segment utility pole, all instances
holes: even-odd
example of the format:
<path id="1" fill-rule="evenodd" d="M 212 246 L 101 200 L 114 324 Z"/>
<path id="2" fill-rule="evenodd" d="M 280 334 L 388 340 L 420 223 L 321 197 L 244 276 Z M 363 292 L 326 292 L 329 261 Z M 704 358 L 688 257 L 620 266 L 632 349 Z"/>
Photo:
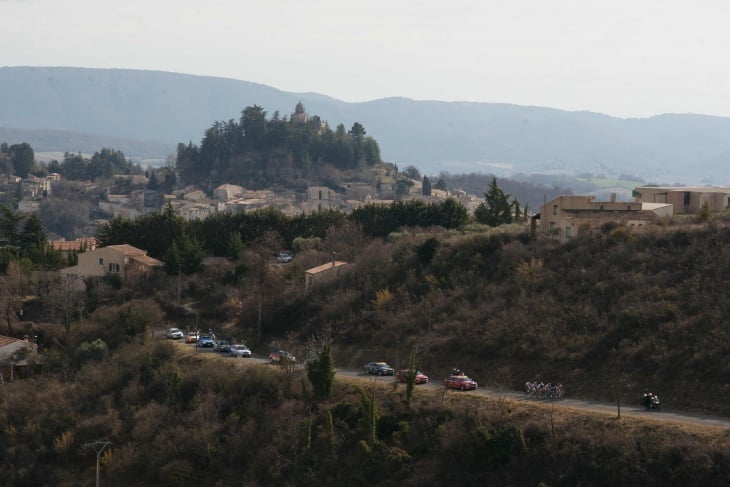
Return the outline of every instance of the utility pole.
<path id="1" fill-rule="evenodd" d="M 96 487 L 100 487 L 100 455 L 107 447 L 111 445 L 111 442 L 97 441 L 92 443 L 88 443 L 83 446 L 89 447 L 95 450 L 97 455 L 96 460 Z"/>

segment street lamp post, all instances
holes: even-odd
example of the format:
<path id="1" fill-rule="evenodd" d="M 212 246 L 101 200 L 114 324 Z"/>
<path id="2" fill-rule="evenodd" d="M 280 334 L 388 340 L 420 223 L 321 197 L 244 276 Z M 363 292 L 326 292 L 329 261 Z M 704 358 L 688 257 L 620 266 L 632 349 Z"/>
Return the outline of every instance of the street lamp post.
<path id="1" fill-rule="evenodd" d="M 90 447 L 95 450 L 97 454 L 96 463 L 96 487 L 100 487 L 100 456 L 103 451 L 112 443 L 110 442 L 97 441 L 92 443 L 88 443 L 83 446 Z"/>

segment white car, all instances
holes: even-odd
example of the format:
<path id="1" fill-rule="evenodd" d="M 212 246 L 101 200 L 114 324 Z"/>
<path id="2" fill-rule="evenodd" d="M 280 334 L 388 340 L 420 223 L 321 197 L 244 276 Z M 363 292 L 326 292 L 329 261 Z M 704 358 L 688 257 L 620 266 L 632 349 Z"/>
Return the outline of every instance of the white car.
<path id="1" fill-rule="evenodd" d="M 166 338 L 171 339 L 182 339 L 184 336 L 183 332 L 180 329 L 172 327 L 174 328 L 168 328 L 166 332 Z"/>
<path id="2" fill-rule="evenodd" d="M 232 357 L 243 357 L 247 358 L 252 356 L 252 352 L 250 350 L 246 345 L 240 344 L 230 345 L 230 352 L 229 352 Z"/>
<path id="3" fill-rule="evenodd" d="M 292 261 L 293 257 L 292 253 L 289 251 L 282 251 L 277 254 L 277 261 L 280 263 L 288 263 Z"/>

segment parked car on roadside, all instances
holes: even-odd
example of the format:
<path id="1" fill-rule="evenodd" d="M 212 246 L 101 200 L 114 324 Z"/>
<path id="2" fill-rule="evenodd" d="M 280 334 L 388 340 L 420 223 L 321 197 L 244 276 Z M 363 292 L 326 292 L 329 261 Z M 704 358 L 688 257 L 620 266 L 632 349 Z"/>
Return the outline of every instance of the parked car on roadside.
<path id="1" fill-rule="evenodd" d="M 287 263 L 291 262 L 293 258 L 293 254 L 289 251 L 282 251 L 277 254 L 277 261 L 280 263 Z"/>
<path id="2" fill-rule="evenodd" d="M 394 375 L 395 372 L 393 368 L 389 366 L 386 362 L 370 362 L 364 366 L 364 370 L 367 374 L 383 376 L 384 375 Z"/>
<path id="3" fill-rule="evenodd" d="M 214 351 L 226 353 L 230 352 L 230 349 L 231 345 L 229 341 L 225 340 L 219 340 L 215 342 L 214 347 Z"/>
<path id="4" fill-rule="evenodd" d="M 199 331 L 189 331 L 185 337 L 185 342 L 188 343 L 195 343 L 199 340 L 200 335 Z"/>
<path id="5" fill-rule="evenodd" d="M 443 383 L 445 387 L 458 390 L 473 390 L 477 389 L 478 385 L 476 381 L 472 379 L 465 375 L 451 375 L 444 379 Z"/>
<path id="6" fill-rule="evenodd" d="M 423 384 L 429 382 L 429 377 L 421 372 L 420 370 L 416 370 L 414 378 L 414 384 Z M 403 369 L 398 372 L 397 377 L 399 381 L 404 383 L 408 382 L 411 373 L 409 369 Z"/>
<path id="7" fill-rule="evenodd" d="M 246 345 L 240 344 L 236 344 L 230 346 L 229 354 L 233 357 L 242 357 L 247 358 L 252 356 L 252 352 Z"/>
<path id="8" fill-rule="evenodd" d="M 270 362 L 274 362 L 278 363 L 283 361 L 292 362 L 296 362 L 296 357 L 292 354 L 286 351 L 282 350 L 273 350 L 269 355 Z"/>
<path id="9" fill-rule="evenodd" d="M 184 334 L 183 333 L 180 329 L 176 328 L 172 327 L 174 328 L 168 328 L 166 332 L 166 338 L 169 339 L 173 339 L 175 340 L 184 338 Z"/>

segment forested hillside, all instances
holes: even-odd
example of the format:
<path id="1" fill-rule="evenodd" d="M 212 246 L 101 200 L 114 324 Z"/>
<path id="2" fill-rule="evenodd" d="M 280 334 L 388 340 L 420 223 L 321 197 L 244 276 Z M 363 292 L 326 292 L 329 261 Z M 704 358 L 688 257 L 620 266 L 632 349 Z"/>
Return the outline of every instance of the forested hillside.
<path id="1" fill-rule="evenodd" d="M 524 223 L 491 228 L 473 223 L 456 206 L 412 204 L 378 208 L 366 207 L 347 218 L 331 211 L 291 220 L 268 211 L 249 216 L 222 216 L 187 226 L 166 213 L 132 222 L 115 221 L 99 236 L 103 244 L 127 241 L 136 245 L 166 234 L 171 243 L 178 234 L 211 254 L 232 256 L 227 266 L 218 266 L 214 277 L 192 277 L 189 300 L 216 305 L 215 310 L 202 306 L 205 316 L 257 340 L 294 334 L 304 341 L 326 324 L 339 335 L 335 354 L 350 366 L 366 362 L 375 350 L 393 362 L 417 348 L 425 368 L 441 370 L 447 365 L 464 367 L 485 382 L 519 388 L 528 378 L 564 382 L 572 395 L 608 400 L 615 398 L 617 379 L 629 401 L 648 386 L 662 390 L 666 400 L 677 408 L 728 413 L 726 375 L 730 372 L 725 356 L 730 333 L 725 324 L 730 313 L 723 293 L 728 284 L 726 244 L 730 234 L 726 214 L 700 223 L 676 217 L 639 233 L 614 225 L 605 225 L 600 233 L 561 244 L 549 238 L 534 238 Z M 330 260 L 333 253 L 354 265 L 344 277 L 319 291 L 306 293 L 303 284 L 303 270 Z M 284 246 L 297 250 L 293 263 L 279 269 L 262 265 Z M 150 255 L 164 255 L 166 247 L 150 247 Z"/>
<path id="2" fill-rule="evenodd" d="M 152 336 L 152 329 L 170 324 L 209 327 L 247 342 L 253 350 L 266 350 L 270 344 L 284 344 L 299 357 L 311 358 L 312 344 L 330 342 L 336 366 L 358 368 L 371 359 L 387 360 L 400 368 L 414 360 L 436 380 L 456 365 L 488 387 L 520 389 L 525 380 L 561 381 L 570 397 L 615 400 L 618 391 L 624 405 L 635 405 L 646 385 L 661 393 L 665 409 L 708 411 L 728 416 L 728 332 L 728 215 L 719 215 L 707 221 L 673 219 L 640 233 L 613 225 L 564 245 L 549 238 L 533 238 L 525 226 L 505 226 L 490 230 L 473 224 L 450 230 L 405 226 L 384 238 L 365 234 L 353 221 L 327 227 L 324 236 L 296 240 L 298 250 L 290 265 L 270 265 L 265 252 L 277 245 L 272 229 L 250 221 L 236 229 L 262 232 L 230 260 L 217 262 L 192 275 L 161 276 L 134 285 L 93 286 L 85 297 L 86 313 L 66 331 L 40 321 L 33 325 L 44 348 L 43 374 L 3 386 L 0 407 L 2 422 L 0 479 L 5 484 L 91 485 L 95 453 L 83 445 L 100 439 L 113 442 L 101 460 L 104 477 L 122 483 L 249 485 L 290 484 L 305 485 L 427 485 L 449 481 L 456 484 L 544 485 L 724 485 L 730 470 L 726 433 L 588 415 L 574 411 L 440 393 L 336 380 L 332 392 L 320 398 L 303 369 L 266 366 L 236 367 L 227 359 L 209 362 L 186 348 Z M 302 270 L 330 259 L 333 251 L 354 265 L 339 279 L 304 290 Z M 139 222 L 162 229 L 161 220 Z"/>
<path id="3" fill-rule="evenodd" d="M 250 188 L 261 189 L 280 186 L 305 188 L 312 183 L 336 185 L 341 180 L 336 171 L 355 170 L 381 163 L 379 146 L 373 137 L 367 136 L 364 127 L 356 121 L 348 132 L 342 123 L 334 131 L 316 115 L 308 117 L 300 103 L 291 119 L 287 117 L 281 118 L 277 111 L 270 119 L 263 108 L 256 105 L 245 107 L 239 121 L 217 122 L 206 131 L 199 148 L 193 144 L 179 144 L 177 153 L 176 166 L 182 177 L 189 184 L 198 184 L 203 180 L 214 186 L 225 183 L 239 184 Z"/>

